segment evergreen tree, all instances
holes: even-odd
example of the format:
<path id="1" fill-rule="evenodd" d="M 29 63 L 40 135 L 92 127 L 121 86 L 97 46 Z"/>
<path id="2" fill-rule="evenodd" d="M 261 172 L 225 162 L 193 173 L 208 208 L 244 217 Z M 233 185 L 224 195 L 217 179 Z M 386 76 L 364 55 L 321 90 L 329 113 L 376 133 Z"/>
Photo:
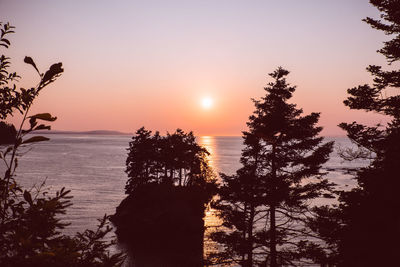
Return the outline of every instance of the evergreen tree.
<path id="1" fill-rule="evenodd" d="M 222 173 L 220 175 L 223 182 L 218 192 L 219 197 L 213 202 L 213 208 L 217 211 L 217 215 L 223 220 L 223 225 L 224 229 L 211 233 L 211 239 L 223 245 L 225 249 L 221 252 L 211 253 L 208 257 L 211 262 L 222 263 L 234 262 L 242 266 L 252 266 L 255 264 L 260 264 L 265 259 L 265 249 L 263 245 L 263 238 L 265 234 L 264 228 L 259 226 L 265 221 L 265 209 L 263 200 L 264 192 L 263 188 L 260 184 L 260 178 L 257 174 L 257 168 L 260 163 L 260 158 L 262 147 L 255 136 L 244 133 L 244 141 L 245 147 L 242 153 L 241 162 L 244 166 L 237 171 L 236 175 L 226 175 Z"/>
<path id="2" fill-rule="evenodd" d="M 129 144 L 129 149 L 128 157 L 126 163 L 127 167 L 126 172 L 130 178 L 127 183 L 125 188 L 127 193 L 133 190 L 137 187 L 141 185 L 158 179 L 156 171 L 158 169 L 157 162 L 157 157 L 156 148 L 155 144 L 158 139 L 158 132 L 153 138 L 151 131 L 147 130 L 143 127 L 136 131 L 136 135 L 132 139 L 132 140 Z"/>
<path id="3" fill-rule="evenodd" d="M 340 266 L 392 266 L 398 262 L 398 257 L 400 234 L 400 199 L 399 195 L 400 181 L 399 176 L 400 168 L 400 95 L 396 92 L 400 87 L 400 70 L 396 70 L 393 63 L 400 61 L 400 0 L 373 0 L 369 2 L 380 10 L 382 20 L 373 19 L 369 17 L 363 20 L 376 29 L 394 38 L 385 42 L 383 48 L 377 51 L 384 55 L 392 67 L 391 70 L 385 70 L 380 66 L 371 65 L 366 69 L 374 76 L 373 85 L 362 85 L 348 90 L 349 97 L 343 103 L 350 108 L 386 115 L 389 121 L 386 125 L 365 126 L 356 122 L 339 124 L 339 126 L 347 131 L 347 136 L 360 148 L 356 150 L 348 150 L 343 153 L 346 159 L 362 158 L 371 160 L 367 167 L 359 169 L 355 176 L 358 186 L 350 191 L 340 193 L 340 205 L 332 208 L 324 207 L 319 210 L 320 215 L 318 220 L 314 221 L 314 226 L 334 248 L 333 254 L 335 262 Z M 329 228 L 337 229 L 333 233 Z"/>
<path id="4" fill-rule="evenodd" d="M 178 128 L 173 134 L 167 133 L 167 136 L 161 136 L 157 131 L 153 136 L 151 132 L 142 127 L 136 133 L 129 144 L 128 155 L 126 162 L 127 167 L 126 172 L 129 178 L 126 185 L 126 193 L 129 194 L 142 185 L 152 183 L 167 183 L 172 185 L 183 186 L 199 185 L 204 186 L 208 184 L 214 184 L 214 180 L 212 172 L 208 164 L 207 155 L 209 155 L 206 149 L 198 145 L 192 132 L 186 133 Z"/>
<path id="5" fill-rule="evenodd" d="M 161 137 L 158 131 L 153 133 L 142 127 L 137 131 L 129 145 L 129 150 L 126 162 L 128 178 L 126 189 L 127 197 L 121 202 L 111 220 L 116 227 L 116 231 L 119 242 L 127 249 L 129 258 L 134 266 L 203 266 L 204 218 L 205 209 L 216 191 L 215 177 L 208 163 L 207 157 L 208 153 L 206 149 L 198 145 L 192 132 L 186 133 L 180 129 Z"/>
<path id="6" fill-rule="evenodd" d="M 292 264 L 301 257 L 298 246 L 305 246 L 305 237 L 309 232 L 302 223 L 306 220 L 310 200 L 320 197 L 331 189 L 327 180 L 322 178 L 324 174 L 320 169 L 322 164 L 327 161 L 333 145 L 332 141 L 322 144 L 323 138 L 318 136 L 322 128 L 316 126 L 319 118 L 319 113 L 312 113 L 308 115 L 302 115 L 302 110 L 297 108 L 295 104 L 287 103 L 295 89 L 286 82 L 286 76 L 290 73 L 281 67 L 269 75 L 274 79 L 265 89 L 267 93 L 261 100 L 253 100 L 256 108 L 247 125 L 249 130 L 243 133 L 245 147 L 242 153 L 241 162 L 243 166 L 235 176 L 222 175 L 224 182 L 216 207 L 224 219 L 228 231 L 214 234 L 215 240 L 225 245 L 227 249 L 224 256 L 233 256 L 242 266 L 252 266 L 256 264 L 267 264 L 272 267 L 285 264 Z"/>

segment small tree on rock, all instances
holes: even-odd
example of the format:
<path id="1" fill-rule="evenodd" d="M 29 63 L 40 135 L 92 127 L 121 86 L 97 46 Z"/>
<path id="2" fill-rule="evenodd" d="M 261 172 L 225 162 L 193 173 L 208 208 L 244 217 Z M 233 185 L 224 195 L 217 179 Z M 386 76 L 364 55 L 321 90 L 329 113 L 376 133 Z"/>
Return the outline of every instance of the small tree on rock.
<path id="1" fill-rule="evenodd" d="M 174 133 L 162 136 L 157 132 L 153 133 L 142 127 L 137 131 L 129 145 L 128 156 L 126 161 L 128 178 L 126 189 L 127 196 L 117 208 L 116 212 L 111 219 L 117 229 L 116 233 L 119 241 L 126 246 L 131 260 L 135 266 L 203 266 L 204 214 L 207 205 L 214 194 L 216 186 L 214 175 L 208 163 L 207 157 L 208 153 L 206 149 L 198 145 L 192 132 L 186 133 L 178 128 Z"/>
<path id="2" fill-rule="evenodd" d="M 178 186 L 205 185 L 214 183 L 214 178 L 208 163 L 207 157 L 209 154 L 206 149 L 198 145 L 192 132 L 186 133 L 180 129 L 171 134 L 169 133 L 165 136 L 160 136 L 159 131 L 154 134 L 142 127 L 136 133 L 129 144 L 128 155 L 126 162 L 127 167 L 126 172 L 129 178 L 126 185 L 126 194 L 132 193 L 137 188 L 144 184 L 155 183 L 159 184 L 166 183 Z"/>

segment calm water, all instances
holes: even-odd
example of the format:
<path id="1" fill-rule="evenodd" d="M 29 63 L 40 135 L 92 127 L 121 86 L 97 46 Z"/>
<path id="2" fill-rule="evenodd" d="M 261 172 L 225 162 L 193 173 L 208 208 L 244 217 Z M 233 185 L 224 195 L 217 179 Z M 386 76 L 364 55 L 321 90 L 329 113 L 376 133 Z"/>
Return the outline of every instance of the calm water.
<path id="1" fill-rule="evenodd" d="M 17 178 L 24 186 L 29 187 L 35 184 L 39 184 L 46 178 L 46 185 L 54 191 L 63 187 L 70 189 L 73 196 L 73 206 L 69 208 L 66 219 L 72 223 L 67 232 L 72 233 L 96 226 L 96 218 L 102 217 L 104 213 L 113 214 L 116 208 L 124 197 L 124 188 L 127 177 L 124 171 L 128 144 L 131 138 L 130 136 L 109 136 L 69 134 L 49 134 L 50 141 L 37 144 L 23 150 L 17 171 Z M 207 148 L 211 154 L 210 162 L 215 171 L 232 174 L 240 167 L 239 160 L 242 147 L 242 137 L 220 137 L 202 136 L 197 139 L 199 143 Z M 336 151 L 331 156 L 331 160 L 326 164 L 325 168 L 333 169 L 360 166 L 361 162 L 348 163 L 339 158 Z M 331 171 L 328 176 L 329 179 L 343 187 L 354 184 L 349 177 L 338 171 Z M 336 141 L 335 147 L 340 146 L 344 147 L 352 145 L 346 138 L 326 138 Z M 0 163 L 0 170 L 4 171 L 4 163 Z"/>

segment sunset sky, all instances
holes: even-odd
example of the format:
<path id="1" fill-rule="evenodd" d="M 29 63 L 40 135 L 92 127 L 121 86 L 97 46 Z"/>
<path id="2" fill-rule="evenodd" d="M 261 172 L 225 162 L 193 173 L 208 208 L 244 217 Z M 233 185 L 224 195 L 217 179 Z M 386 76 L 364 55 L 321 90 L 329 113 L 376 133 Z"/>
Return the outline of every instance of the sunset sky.
<path id="1" fill-rule="evenodd" d="M 321 112 L 320 124 L 325 128 L 323 134 L 330 135 L 345 134 L 336 125 L 342 121 L 379 122 L 382 118 L 362 112 L 349 111 L 341 102 L 346 98 L 346 88 L 371 82 L 371 77 L 364 69 L 370 64 L 386 64 L 384 57 L 376 52 L 388 38 L 361 21 L 366 16 L 378 17 L 378 11 L 365 0 L 328 0 L 236 1 L 232 0 L 194 1 L 117 1 L 0 0 L 0 21 L 9 22 L 16 27 L 16 33 L 9 38 L 13 45 L 7 50 L 1 48 L 1 53 L 12 58 L 13 67 L 23 78 L 19 84 L 23 87 L 34 86 L 38 80 L 36 73 L 30 66 L 23 63 L 24 56 L 31 56 L 43 72 L 53 63 L 62 62 L 65 71 L 61 77 L 41 94 L 32 112 L 49 112 L 58 117 L 52 129 L 82 131 L 99 129 L 132 132 L 142 126 L 163 132 L 173 130 L 178 127 L 187 131 L 192 130 L 198 135 L 240 135 L 242 130 L 246 129 L 246 122 L 254 107 L 250 99 L 264 95 L 263 87 L 270 81 L 268 74 L 281 65 L 292 73 L 287 77 L 290 83 L 298 86 L 292 101 L 307 112 Z"/>

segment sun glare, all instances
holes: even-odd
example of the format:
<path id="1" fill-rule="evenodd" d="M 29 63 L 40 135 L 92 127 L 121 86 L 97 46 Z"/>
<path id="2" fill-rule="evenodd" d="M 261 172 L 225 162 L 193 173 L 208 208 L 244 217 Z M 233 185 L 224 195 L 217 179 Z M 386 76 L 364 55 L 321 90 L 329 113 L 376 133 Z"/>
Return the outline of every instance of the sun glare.
<path id="1" fill-rule="evenodd" d="M 211 108 L 213 104 L 213 100 L 211 98 L 207 97 L 205 98 L 203 98 L 201 102 L 202 107 L 205 109 L 209 109 Z"/>

